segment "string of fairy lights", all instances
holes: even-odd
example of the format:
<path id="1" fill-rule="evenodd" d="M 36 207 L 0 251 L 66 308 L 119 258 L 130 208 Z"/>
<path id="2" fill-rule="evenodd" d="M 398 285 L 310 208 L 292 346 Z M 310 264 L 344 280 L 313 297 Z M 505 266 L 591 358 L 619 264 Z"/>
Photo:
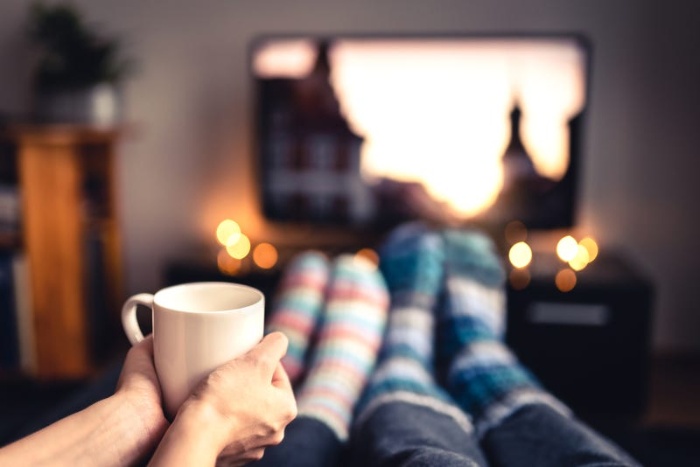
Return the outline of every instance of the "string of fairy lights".
<path id="1" fill-rule="evenodd" d="M 274 245 L 266 242 L 261 242 L 253 246 L 250 239 L 242 230 L 239 224 L 231 219 L 226 219 L 220 222 L 216 230 L 216 238 L 221 247 L 217 256 L 217 265 L 220 271 L 227 275 L 234 275 L 240 272 L 244 265 L 244 260 L 251 255 L 253 263 L 257 268 L 264 270 L 272 269 L 277 264 L 279 257 L 277 249 Z"/>
<path id="2" fill-rule="evenodd" d="M 216 237 L 220 247 L 217 256 L 217 265 L 220 272 L 232 276 L 249 271 L 253 267 L 263 270 L 270 270 L 279 264 L 279 250 L 269 242 L 260 242 L 253 245 L 250 239 L 242 230 L 239 224 L 231 219 L 223 219 L 216 228 Z M 562 264 L 554 279 L 556 287 L 563 292 L 571 291 L 576 285 L 577 279 L 576 273 L 586 268 L 598 255 L 599 250 L 597 242 L 589 235 L 578 240 L 571 235 L 565 235 L 557 243 L 555 251 Z M 528 286 L 530 281 L 529 268 L 533 261 L 533 250 L 527 240 L 527 230 L 523 223 L 517 221 L 509 223 L 505 230 L 505 237 L 510 246 L 507 257 L 512 267 L 509 276 L 510 285 L 516 289 L 522 289 Z M 356 257 L 365 259 L 376 265 L 379 260 L 377 252 L 370 248 L 362 248 L 355 253 Z"/>
<path id="3" fill-rule="evenodd" d="M 586 236 L 578 240 L 571 235 L 565 235 L 557 243 L 555 250 L 557 256 L 562 264 L 555 276 L 555 286 L 562 292 L 571 291 L 576 286 L 577 278 L 576 273 L 581 271 L 597 258 L 599 251 L 598 243 L 591 236 Z M 512 287 L 519 289 L 526 288 L 530 281 L 530 274 L 528 268 L 533 260 L 533 250 L 527 242 L 527 230 L 522 223 L 515 221 L 507 226 L 505 232 L 506 239 L 511 245 L 508 252 L 508 259 L 512 267 L 509 278 Z"/>
<path id="4" fill-rule="evenodd" d="M 276 267 L 280 259 L 279 250 L 269 242 L 261 242 L 254 244 L 242 230 L 239 224 L 231 219 L 225 219 L 218 224 L 216 231 L 216 238 L 220 247 L 217 254 L 217 267 L 222 274 L 233 276 L 249 272 L 253 268 L 260 270 L 270 270 Z M 379 259 L 377 252 L 370 248 L 363 248 L 353 253 L 356 258 L 362 258 L 365 264 L 371 264 L 378 265 Z"/>

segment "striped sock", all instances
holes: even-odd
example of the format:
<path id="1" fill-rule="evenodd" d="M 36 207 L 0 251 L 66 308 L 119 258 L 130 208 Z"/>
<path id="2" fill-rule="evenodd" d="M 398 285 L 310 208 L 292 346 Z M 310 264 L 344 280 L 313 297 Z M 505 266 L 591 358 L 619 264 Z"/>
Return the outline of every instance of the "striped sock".
<path id="1" fill-rule="evenodd" d="M 314 418 L 324 423 L 333 430 L 341 441 L 346 441 L 353 410 L 370 374 L 374 367 L 385 327 L 388 302 L 388 296 L 384 282 L 375 265 L 365 259 L 343 254 L 335 260 L 322 325 L 308 374 L 297 399 L 298 415 Z"/>
<path id="2" fill-rule="evenodd" d="M 285 270 L 276 295 L 272 313 L 267 326 L 267 332 L 279 331 L 286 335 L 289 341 L 288 352 L 282 360 L 282 364 L 289 376 L 293 384 L 299 380 L 305 370 L 305 360 L 310 341 L 323 307 L 325 292 L 329 277 L 330 264 L 325 255 L 315 251 L 307 251 L 296 256 Z"/>
<path id="3" fill-rule="evenodd" d="M 455 406 L 449 395 L 436 384 L 433 374 L 434 320 L 433 310 L 442 284 L 444 253 L 442 241 L 439 235 L 427 229 L 422 223 L 411 223 L 398 228 L 389 237 L 380 252 L 380 265 L 391 294 L 391 306 L 386 334 L 376 369 L 358 405 L 355 429 L 361 429 L 362 424 L 374 411 L 385 403 L 402 402 L 423 406 L 452 417 L 467 433 L 471 432 L 471 424 L 463 412 Z"/>
<path id="4" fill-rule="evenodd" d="M 443 234 L 446 250 L 445 301 L 439 315 L 438 331 L 439 359 L 447 364 L 446 387 L 462 409 L 472 416 L 479 435 L 496 425 L 524 405 L 535 403 L 544 403 L 564 413 L 569 413 L 566 408 L 552 396 L 544 391 L 528 370 L 519 363 L 514 355 L 502 341 L 505 328 L 505 307 L 504 272 L 492 243 L 488 237 L 475 231 L 446 230 Z"/>

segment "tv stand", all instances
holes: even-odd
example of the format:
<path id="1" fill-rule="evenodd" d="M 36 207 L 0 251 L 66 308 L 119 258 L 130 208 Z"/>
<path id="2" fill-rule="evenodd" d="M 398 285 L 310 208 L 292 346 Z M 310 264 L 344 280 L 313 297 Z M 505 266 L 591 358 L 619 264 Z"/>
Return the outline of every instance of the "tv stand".
<path id="1" fill-rule="evenodd" d="M 578 414 L 596 417 L 602 414 L 635 417 L 642 413 L 647 402 L 653 291 L 652 283 L 641 274 L 629 259 L 620 255 L 603 254 L 583 270 L 577 273 L 577 283 L 570 292 L 562 292 L 557 289 L 554 279 L 558 270 L 567 266 L 553 255 L 546 257 L 535 257 L 530 269 L 531 281 L 523 290 L 508 287 L 508 304 L 507 341 L 519 358 L 540 380 L 544 386 L 572 407 Z"/>

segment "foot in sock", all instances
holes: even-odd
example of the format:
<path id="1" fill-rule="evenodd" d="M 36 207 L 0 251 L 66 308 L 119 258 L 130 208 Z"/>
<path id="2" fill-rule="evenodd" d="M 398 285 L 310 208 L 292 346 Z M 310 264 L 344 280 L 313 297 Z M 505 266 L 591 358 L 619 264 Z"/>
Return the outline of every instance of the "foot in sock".
<path id="1" fill-rule="evenodd" d="M 519 363 L 514 355 L 502 340 L 505 328 L 505 303 L 504 272 L 493 244 L 489 238 L 477 231 L 448 230 L 441 233 L 446 249 L 444 301 L 438 313 L 438 349 L 440 366 L 446 370 L 445 386 L 461 408 L 471 415 L 480 434 L 497 424 L 523 406 L 532 403 L 545 403 L 564 413 L 568 413 L 568 409 L 541 388 L 529 371 Z"/>
<path id="2" fill-rule="evenodd" d="M 279 331 L 285 334 L 289 341 L 288 352 L 282 360 L 282 364 L 289 376 L 293 385 L 301 378 L 306 364 L 306 359 L 309 345 L 321 314 L 325 298 L 325 293 L 330 273 L 330 265 L 326 256 L 319 252 L 313 251 L 307 251 L 296 256 L 286 268 L 276 295 L 270 319 L 266 332 Z"/>
<path id="3" fill-rule="evenodd" d="M 390 292 L 391 301 L 388 325 L 377 368 L 371 378 L 359 404 L 355 426 L 361 428 L 362 422 L 384 403 L 403 402 L 424 406 L 452 417 L 467 431 L 471 431 L 471 426 L 465 415 L 453 404 L 448 394 L 437 385 L 433 376 L 434 338 L 434 310 L 443 279 L 444 246 L 442 238 L 422 224 L 412 223 L 400 227 L 393 232 L 380 250 L 380 266 Z"/>
<path id="4" fill-rule="evenodd" d="M 307 376 L 298 393 L 297 402 L 299 416 L 314 418 L 324 423 L 335 432 L 339 440 L 346 441 L 353 411 L 368 378 L 374 368 L 385 328 L 388 303 L 388 295 L 384 281 L 374 264 L 365 259 L 343 254 L 334 261 L 320 330 Z"/>

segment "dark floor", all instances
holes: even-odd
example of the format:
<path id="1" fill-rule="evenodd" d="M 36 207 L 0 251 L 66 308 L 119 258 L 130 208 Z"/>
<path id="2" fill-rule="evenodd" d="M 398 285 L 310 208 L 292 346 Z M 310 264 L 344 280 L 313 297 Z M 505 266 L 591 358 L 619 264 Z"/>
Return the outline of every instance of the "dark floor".
<path id="1" fill-rule="evenodd" d="M 670 358 L 655 358 L 650 383 L 650 398 L 646 414 L 639 420 L 634 422 L 618 420 L 608 422 L 590 421 L 593 426 L 618 443 L 646 466 L 700 467 L 700 359 Z M 120 367 L 120 359 L 117 359 L 91 380 L 83 381 L 43 383 L 20 377 L 4 377 L 0 382 L 0 445 L 6 444 L 74 411 L 80 410 L 93 402 L 94 394 L 107 395 L 114 390 Z"/>
<path id="2" fill-rule="evenodd" d="M 52 409 L 57 406 L 69 396 L 83 386 L 82 382 L 41 383 L 18 377 L 11 377 L 0 385 L 0 446 L 12 440 L 23 424 L 39 419 Z"/>
<path id="3" fill-rule="evenodd" d="M 30 378 L 15 376 L 6 377 L 0 380 L 0 446 L 26 435 L 63 417 L 87 407 L 100 398 L 105 397 L 114 392 L 121 365 L 121 358 L 107 365 L 91 379 L 82 380 L 41 382 Z"/>

